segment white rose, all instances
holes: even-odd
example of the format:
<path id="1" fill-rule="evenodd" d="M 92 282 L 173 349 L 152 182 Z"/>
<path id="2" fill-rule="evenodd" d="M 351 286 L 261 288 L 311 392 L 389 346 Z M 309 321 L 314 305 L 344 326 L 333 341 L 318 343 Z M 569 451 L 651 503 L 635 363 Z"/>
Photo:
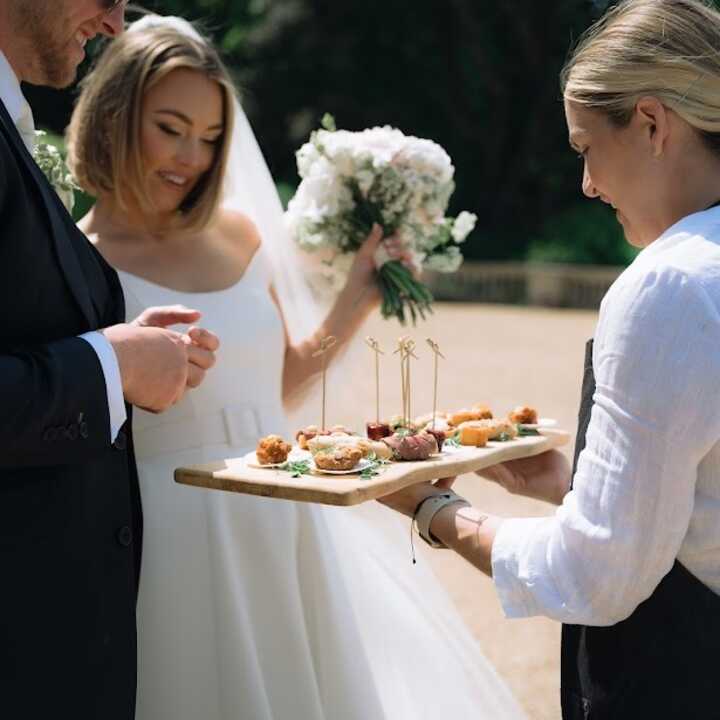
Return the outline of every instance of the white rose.
<path id="1" fill-rule="evenodd" d="M 452 236 L 456 243 L 462 243 L 476 226 L 477 218 L 475 214 L 464 211 L 458 215 L 453 225 Z"/>
<path id="2" fill-rule="evenodd" d="M 310 173 L 314 164 L 321 156 L 313 143 L 306 143 L 296 152 L 296 157 L 299 175 L 303 178 Z"/>

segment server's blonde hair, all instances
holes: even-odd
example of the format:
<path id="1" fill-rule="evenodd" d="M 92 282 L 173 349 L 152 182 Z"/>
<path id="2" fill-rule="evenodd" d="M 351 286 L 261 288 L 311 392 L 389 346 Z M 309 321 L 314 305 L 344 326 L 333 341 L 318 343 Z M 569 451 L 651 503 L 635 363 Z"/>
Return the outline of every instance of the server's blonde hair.
<path id="1" fill-rule="evenodd" d="M 216 213 L 222 198 L 223 184 L 234 121 L 234 89 L 228 71 L 209 42 L 202 42 L 171 28 L 153 27 L 136 32 L 129 32 L 109 43 L 93 70 L 85 79 L 68 131 L 68 163 L 79 185 L 93 196 L 110 195 L 121 208 L 137 206 L 149 214 L 154 210 L 145 187 L 140 138 L 141 119 L 143 100 L 147 91 L 175 69 L 187 69 L 195 71 L 218 83 L 223 93 L 223 132 L 216 150 L 213 164 L 183 203 L 177 221 L 177 228 L 193 231 L 206 227 Z"/>
<path id="2" fill-rule="evenodd" d="M 629 122 L 638 99 L 652 95 L 695 128 L 713 150 L 720 153 L 720 13 L 708 2 L 701 0 L 626 0 L 611 9 L 583 35 L 562 71 L 561 85 L 564 98 L 605 114 L 618 126 L 625 126 Z"/>

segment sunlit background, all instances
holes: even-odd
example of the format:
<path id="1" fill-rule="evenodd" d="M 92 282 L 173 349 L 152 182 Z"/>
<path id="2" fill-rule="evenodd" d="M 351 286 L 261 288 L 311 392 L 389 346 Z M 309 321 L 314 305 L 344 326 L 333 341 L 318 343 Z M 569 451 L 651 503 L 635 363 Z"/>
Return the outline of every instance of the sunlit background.
<path id="1" fill-rule="evenodd" d="M 470 209 L 479 215 L 480 221 L 465 250 L 470 259 L 623 265 L 633 256 L 620 234 L 613 214 L 599 204 L 585 201 L 580 192 L 580 162 L 567 146 L 558 76 L 570 45 L 607 3 L 603 0 L 579 0 L 478 2 L 474 0 L 341 0 L 146 0 L 144 8 L 165 14 L 177 14 L 200 23 L 221 49 L 242 94 L 243 102 L 283 197 L 287 200 L 298 183 L 294 154 L 326 111 L 334 114 L 340 127 L 353 130 L 387 123 L 411 134 L 431 138 L 443 145 L 455 162 L 457 187 L 450 210 Z M 67 125 L 75 93 L 30 89 L 38 124 L 60 135 Z"/>
<path id="2" fill-rule="evenodd" d="M 454 160 L 457 186 L 450 211 L 469 210 L 480 216 L 477 227 L 463 248 L 468 260 L 458 274 L 428 279 L 440 302 L 430 323 L 413 331 L 420 341 L 430 335 L 439 342 L 447 359 L 440 376 L 440 405 L 449 409 L 483 402 L 502 415 L 516 404 L 531 404 L 573 432 L 579 395 L 584 342 L 592 334 L 600 297 L 633 255 L 610 209 L 581 195 L 581 163 L 568 146 L 558 76 L 569 49 L 583 31 L 607 6 L 606 0 L 499 0 L 146 0 L 146 9 L 198 21 L 219 47 L 236 80 L 245 107 L 282 196 L 287 202 L 298 183 L 294 154 L 327 112 L 334 114 L 339 127 L 354 130 L 386 124 L 442 144 Z M 491 582 L 450 553 L 436 552 L 428 558 L 478 642 L 534 720 L 554 720 L 559 717 L 559 625 L 544 618 L 505 621 Z M 515 498 L 474 476 L 464 476 L 456 487 L 478 507 L 503 516 L 548 514 L 553 508 L 540 502 Z M 39 126 L 51 131 L 60 146 L 76 93 L 26 88 Z M 335 420 L 362 420 L 373 414 L 372 373 L 359 370 L 357 403 L 351 408 L 329 407 Z M 431 365 L 423 358 L 418 362 L 416 408 L 420 412 L 431 410 Z M 358 336 L 373 335 L 389 348 L 401 330 L 377 317 L 371 318 Z M 399 407 L 399 388 L 387 381 L 382 398 L 387 408 Z M 93 199 L 82 198 L 75 213 L 81 214 Z M 100 41 L 89 50 L 91 56 L 101 49 Z"/>

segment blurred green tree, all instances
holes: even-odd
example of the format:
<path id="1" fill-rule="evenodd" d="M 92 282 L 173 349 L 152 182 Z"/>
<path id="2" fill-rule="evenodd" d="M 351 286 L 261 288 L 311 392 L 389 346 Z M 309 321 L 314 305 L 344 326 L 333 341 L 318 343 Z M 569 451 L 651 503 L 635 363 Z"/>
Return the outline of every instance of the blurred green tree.
<path id="1" fill-rule="evenodd" d="M 559 0 L 550 4 L 511 0 L 500 3 L 479 3 L 472 0 L 416 0 L 411 4 L 381 0 L 248 0 L 208 0 L 202 4 L 182 0 L 156 0 L 154 8 L 207 19 L 206 27 L 217 27 L 216 40 L 228 54 L 244 93 L 244 103 L 278 182 L 297 183 L 293 153 L 328 110 L 343 128 L 356 129 L 379 124 L 393 124 L 408 133 L 435 139 L 447 149 L 456 164 L 457 189 L 453 199 L 453 209 L 471 209 L 482 217 L 467 251 L 483 258 L 523 257 L 530 237 L 544 218 L 578 199 L 579 170 L 567 142 L 557 77 L 572 41 L 592 19 L 595 7 L 585 0 Z"/>
<path id="2" fill-rule="evenodd" d="M 599 216 L 580 195 L 581 165 L 568 148 L 558 76 L 566 55 L 578 35 L 607 4 L 606 0 L 555 0 L 549 3 L 512 0 L 487 4 L 472 0 L 413 0 L 412 4 L 393 0 L 144 0 L 148 10 L 200 20 L 224 54 L 235 75 L 247 111 L 276 180 L 286 191 L 298 183 L 294 153 L 327 111 L 333 113 L 340 127 L 351 129 L 387 124 L 443 144 L 455 162 L 457 187 L 451 210 L 470 209 L 480 216 L 478 227 L 465 248 L 470 257 L 519 259 L 543 254 L 540 248 L 549 242 L 554 249 L 544 255 L 568 255 L 557 248 L 565 241 L 573 248 L 579 239 L 558 234 L 557 228 L 576 229 L 585 225 L 598 243 L 608 245 L 589 254 L 598 259 L 625 257 L 619 232 L 592 232 Z M 32 99 L 41 123 L 59 132 L 67 124 L 72 101 L 71 94 L 42 91 Z"/>

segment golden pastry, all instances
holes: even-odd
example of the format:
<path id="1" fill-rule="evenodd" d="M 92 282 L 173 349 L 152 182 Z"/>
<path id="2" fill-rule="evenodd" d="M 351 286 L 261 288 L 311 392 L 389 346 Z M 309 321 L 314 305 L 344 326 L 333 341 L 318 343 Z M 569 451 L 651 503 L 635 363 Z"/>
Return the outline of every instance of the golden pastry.
<path id="1" fill-rule="evenodd" d="M 538 414 L 537 410 L 529 406 L 519 406 L 509 413 L 508 417 L 511 422 L 517 424 L 538 424 Z"/>
<path id="2" fill-rule="evenodd" d="M 481 404 L 477 404 L 472 406 L 472 410 L 478 415 L 475 419 L 479 420 L 488 419 L 493 419 L 493 413 L 491 409 L 485 405 Z"/>
<path id="3" fill-rule="evenodd" d="M 462 423 L 458 427 L 458 438 L 461 445 L 469 446 L 482 447 L 486 446 L 493 429 L 487 427 L 484 421 L 467 421 Z"/>
<path id="4" fill-rule="evenodd" d="M 456 427 L 465 422 L 486 419 L 493 419 L 493 412 L 487 406 L 481 405 L 476 405 L 469 409 L 464 408 L 454 413 L 451 413 L 447 418 L 449 424 Z"/>
<path id="5" fill-rule="evenodd" d="M 281 464 L 285 462 L 291 450 L 291 445 L 284 441 L 283 438 L 277 435 L 270 435 L 259 440 L 256 450 L 256 456 L 259 464 L 265 465 L 272 464 Z"/>
<path id="6" fill-rule="evenodd" d="M 343 446 L 320 451 L 314 455 L 314 460 L 315 464 L 319 469 L 335 471 L 345 471 L 352 470 L 359 463 L 363 456 L 363 452 L 360 448 L 353 446 Z"/>

